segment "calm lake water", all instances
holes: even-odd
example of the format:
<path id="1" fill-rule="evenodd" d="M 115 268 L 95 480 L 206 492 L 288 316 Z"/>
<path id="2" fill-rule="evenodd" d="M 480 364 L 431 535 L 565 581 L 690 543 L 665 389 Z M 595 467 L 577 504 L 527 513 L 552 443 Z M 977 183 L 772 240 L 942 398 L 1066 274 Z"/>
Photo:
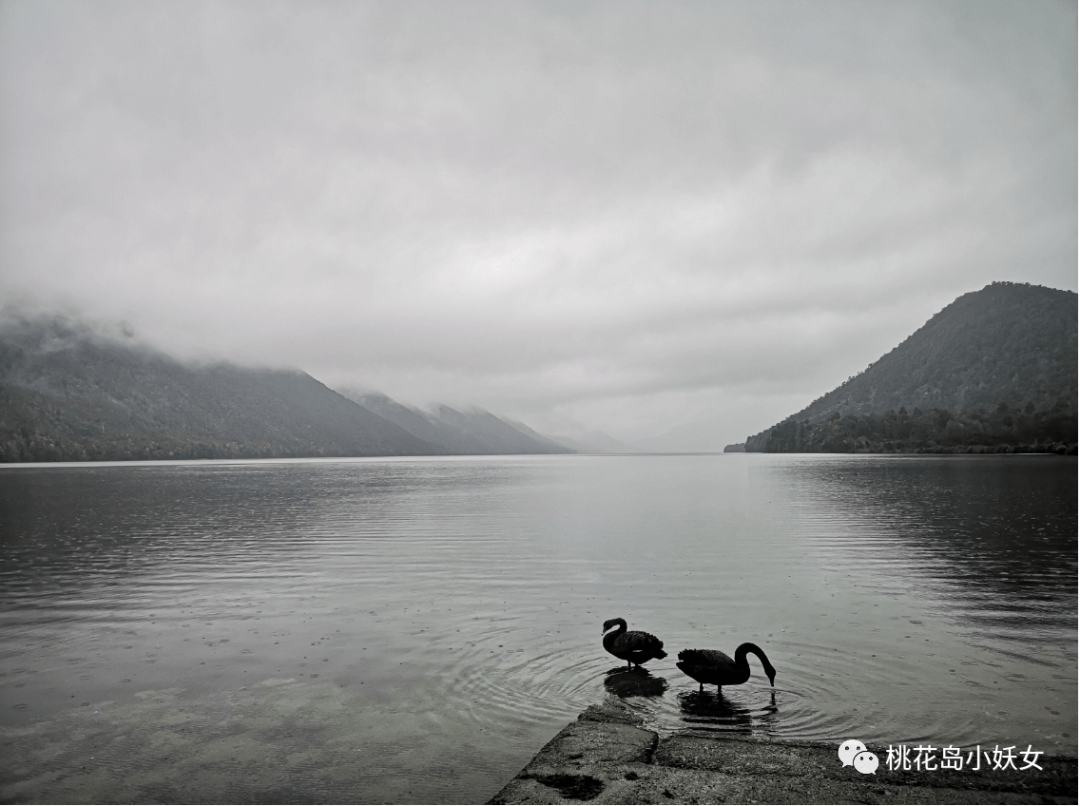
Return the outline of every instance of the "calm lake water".
<path id="1" fill-rule="evenodd" d="M 1077 715 L 1077 463 L 1071 458 L 1040 456 L 781 456 L 737 455 L 571 456 L 32 466 L 0 468 L 0 799 L 275 802 L 482 802 L 496 793 L 568 720 L 607 695 L 622 696 L 661 732 L 691 727 L 799 739 L 968 746 L 1000 744 L 1075 755 Z M 753 657 L 750 683 L 704 694 L 674 666 L 678 649 L 696 647 L 733 651 L 743 640 L 759 643 L 779 672 L 773 691 Z M 626 675 L 601 646 L 601 624 L 615 616 L 662 638 L 670 656 L 648 664 L 648 675 Z"/>

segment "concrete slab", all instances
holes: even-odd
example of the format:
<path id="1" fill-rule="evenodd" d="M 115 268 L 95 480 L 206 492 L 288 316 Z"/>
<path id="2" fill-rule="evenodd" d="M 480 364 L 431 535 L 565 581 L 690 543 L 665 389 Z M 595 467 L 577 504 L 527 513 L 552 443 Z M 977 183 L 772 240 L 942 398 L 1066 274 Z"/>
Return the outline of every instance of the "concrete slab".
<path id="1" fill-rule="evenodd" d="M 643 727 L 640 719 L 618 699 L 610 696 L 603 704 L 590 707 L 546 745 L 528 765 L 491 800 L 491 804 L 551 804 L 593 802 L 597 804 L 728 803 L 899 803 L 922 804 L 1077 803 L 1077 760 L 1070 757 L 1039 758 L 1042 770 L 894 772 L 882 765 L 875 774 L 865 775 L 840 763 L 836 746 L 745 737 L 739 738 L 690 731 L 663 738 Z M 871 748 L 883 760 L 885 748 Z"/>

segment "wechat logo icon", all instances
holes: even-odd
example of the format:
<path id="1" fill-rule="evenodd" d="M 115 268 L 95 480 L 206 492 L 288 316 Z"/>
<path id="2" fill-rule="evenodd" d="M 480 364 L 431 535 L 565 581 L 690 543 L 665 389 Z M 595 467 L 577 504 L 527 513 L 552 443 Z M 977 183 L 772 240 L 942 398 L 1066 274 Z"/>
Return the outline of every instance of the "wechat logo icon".
<path id="1" fill-rule="evenodd" d="M 863 743 L 857 740 L 847 740 L 838 747 L 838 754 L 843 766 L 852 766 L 862 774 L 875 774 L 880 762 L 875 754 L 868 751 Z"/>

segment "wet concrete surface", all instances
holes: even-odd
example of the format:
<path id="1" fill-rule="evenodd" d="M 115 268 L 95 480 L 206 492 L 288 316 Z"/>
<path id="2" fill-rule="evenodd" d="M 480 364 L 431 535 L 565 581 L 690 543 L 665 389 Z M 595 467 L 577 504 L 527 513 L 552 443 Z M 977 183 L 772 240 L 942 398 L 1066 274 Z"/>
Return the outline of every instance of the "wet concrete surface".
<path id="1" fill-rule="evenodd" d="M 528 765 L 491 800 L 491 804 L 553 804 L 591 802 L 601 804 L 724 803 L 901 803 L 920 804 L 1077 803 L 1077 758 L 1068 757 L 1037 758 L 1041 770 L 985 770 L 889 771 L 883 763 L 875 773 L 864 774 L 840 762 L 836 746 L 745 737 L 733 738 L 690 731 L 663 738 L 641 726 L 641 720 L 615 697 L 609 697 L 603 704 L 590 707 L 546 745 Z M 870 747 L 883 761 L 887 748 Z"/>

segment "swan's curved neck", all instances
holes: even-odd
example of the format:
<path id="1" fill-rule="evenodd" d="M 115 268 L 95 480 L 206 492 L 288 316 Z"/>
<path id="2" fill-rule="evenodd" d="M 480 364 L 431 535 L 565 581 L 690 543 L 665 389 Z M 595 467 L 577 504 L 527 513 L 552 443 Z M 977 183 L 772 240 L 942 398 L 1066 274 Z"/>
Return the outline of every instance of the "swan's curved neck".
<path id="1" fill-rule="evenodd" d="M 617 629 L 608 635 L 619 635 L 625 633 L 627 630 L 627 625 L 624 619 L 613 619 L 613 624 Z"/>
<path id="2" fill-rule="evenodd" d="M 756 655 L 766 668 L 770 668 L 771 665 L 766 655 L 762 649 L 753 643 L 748 642 L 742 644 L 736 649 L 735 656 L 736 663 L 740 665 L 748 665 L 746 658 L 748 654 Z"/>

